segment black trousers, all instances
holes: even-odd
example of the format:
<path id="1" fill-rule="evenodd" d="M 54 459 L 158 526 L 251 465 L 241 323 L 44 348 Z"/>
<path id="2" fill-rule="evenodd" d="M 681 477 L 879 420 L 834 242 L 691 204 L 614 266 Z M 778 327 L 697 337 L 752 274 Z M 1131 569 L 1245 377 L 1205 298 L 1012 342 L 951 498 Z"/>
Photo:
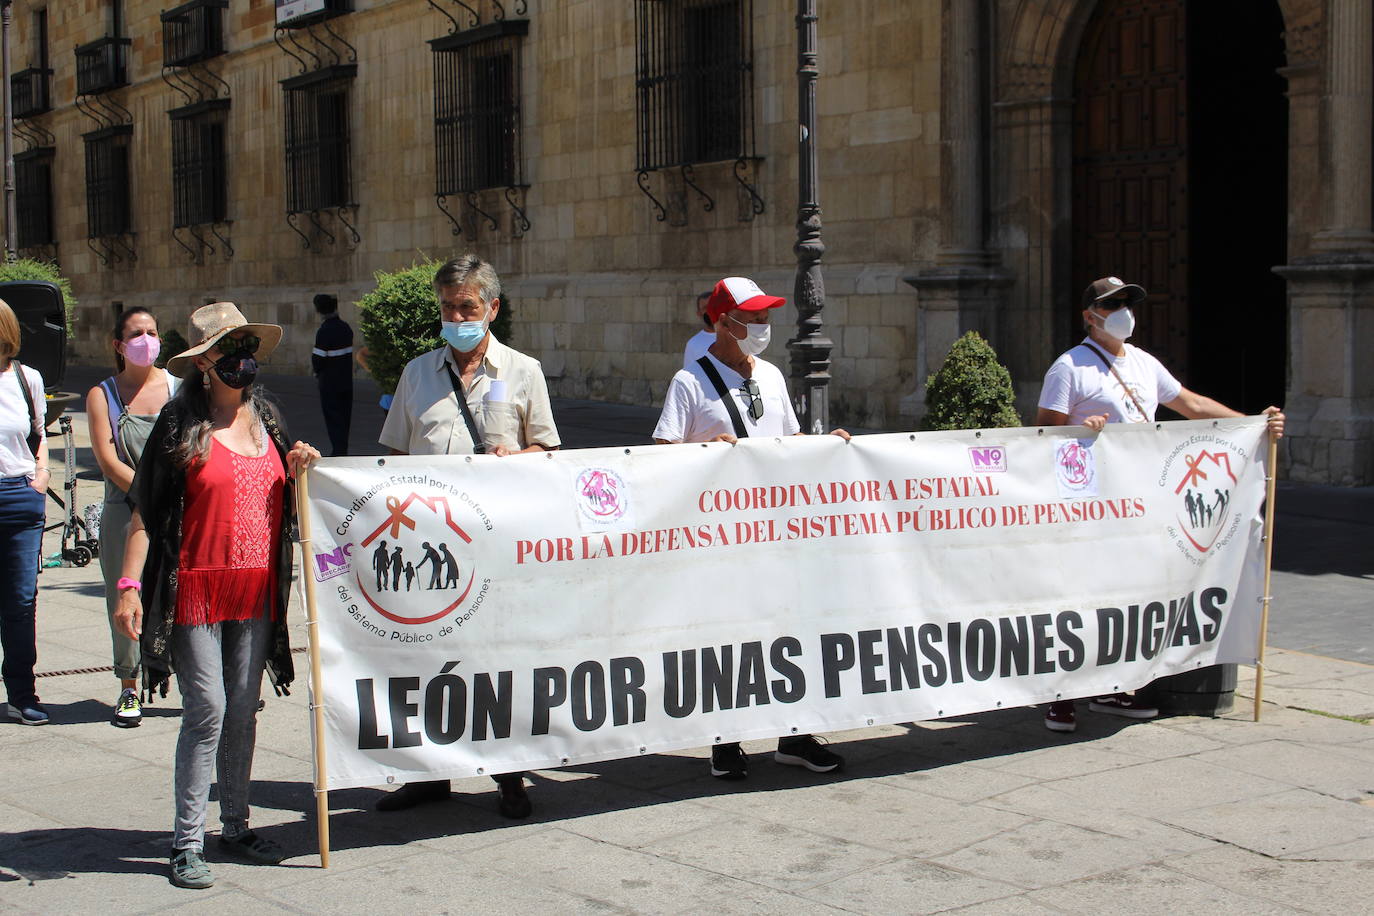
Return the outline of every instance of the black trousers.
<path id="1" fill-rule="evenodd" d="M 346 388 L 327 387 L 322 381 L 320 387 L 321 405 L 331 449 L 329 457 L 339 457 L 348 455 L 348 448 L 353 398 L 351 384 Z"/>

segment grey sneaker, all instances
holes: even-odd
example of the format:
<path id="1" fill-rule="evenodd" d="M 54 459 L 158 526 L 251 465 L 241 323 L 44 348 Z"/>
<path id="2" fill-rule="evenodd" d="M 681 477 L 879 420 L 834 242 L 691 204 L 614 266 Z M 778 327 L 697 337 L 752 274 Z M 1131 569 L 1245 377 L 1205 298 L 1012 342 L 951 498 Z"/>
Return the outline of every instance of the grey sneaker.
<path id="1" fill-rule="evenodd" d="M 171 868 L 170 880 L 175 886 L 192 889 L 204 889 L 213 886 L 214 882 L 213 876 L 200 849 L 188 849 L 178 850 L 174 849 L 170 860 Z"/>
<path id="2" fill-rule="evenodd" d="M 128 728 L 140 726 L 142 717 L 141 704 L 137 692 L 131 688 L 124 688 L 116 702 L 112 718 L 112 722 L 115 726 Z"/>

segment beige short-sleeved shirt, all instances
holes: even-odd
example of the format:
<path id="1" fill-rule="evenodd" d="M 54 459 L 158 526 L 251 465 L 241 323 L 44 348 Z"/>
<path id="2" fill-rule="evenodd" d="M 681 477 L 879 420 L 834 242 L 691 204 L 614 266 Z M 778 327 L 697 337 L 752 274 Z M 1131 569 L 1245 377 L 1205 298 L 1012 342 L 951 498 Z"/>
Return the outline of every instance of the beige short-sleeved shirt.
<path id="1" fill-rule="evenodd" d="M 546 382 L 538 361 L 500 343 L 493 335 L 477 373 L 465 394 L 475 425 L 488 447 L 500 443 L 513 450 L 536 444 L 552 449 L 561 445 L 552 414 Z M 447 369 L 459 374 L 448 345 L 415 358 L 404 367 L 378 441 L 384 446 L 413 455 L 470 454 L 474 451 Z M 504 398 L 498 402 L 490 399 L 494 382 L 504 382 Z"/>

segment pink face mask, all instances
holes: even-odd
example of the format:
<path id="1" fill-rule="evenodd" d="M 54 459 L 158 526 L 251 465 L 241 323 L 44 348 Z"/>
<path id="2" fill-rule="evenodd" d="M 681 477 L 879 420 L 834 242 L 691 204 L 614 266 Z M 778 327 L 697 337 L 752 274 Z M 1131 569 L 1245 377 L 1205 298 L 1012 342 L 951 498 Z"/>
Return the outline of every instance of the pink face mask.
<path id="1" fill-rule="evenodd" d="M 127 360 L 135 365 L 146 367 L 152 365 L 160 354 L 160 338 L 145 333 L 123 343 L 123 355 Z"/>

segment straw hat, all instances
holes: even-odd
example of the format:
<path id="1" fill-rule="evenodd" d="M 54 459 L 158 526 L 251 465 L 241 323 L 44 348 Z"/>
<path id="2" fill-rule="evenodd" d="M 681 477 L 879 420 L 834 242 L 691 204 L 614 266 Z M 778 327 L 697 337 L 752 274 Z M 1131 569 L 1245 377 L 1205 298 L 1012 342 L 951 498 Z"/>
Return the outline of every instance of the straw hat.
<path id="1" fill-rule="evenodd" d="M 197 344 L 169 359 L 166 364 L 167 371 L 181 378 L 192 368 L 192 359 L 209 351 L 225 335 L 241 329 L 259 337 L 260 345 L 254 356 L 260 361 L 270 355 L 280 341 L 283 331 L 282 327 L 274 324 L 250 324 L 233 302 L 216 302 L 197 309 L 190 318 L 190 339 L 199 340 Z"/>

